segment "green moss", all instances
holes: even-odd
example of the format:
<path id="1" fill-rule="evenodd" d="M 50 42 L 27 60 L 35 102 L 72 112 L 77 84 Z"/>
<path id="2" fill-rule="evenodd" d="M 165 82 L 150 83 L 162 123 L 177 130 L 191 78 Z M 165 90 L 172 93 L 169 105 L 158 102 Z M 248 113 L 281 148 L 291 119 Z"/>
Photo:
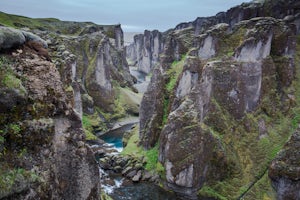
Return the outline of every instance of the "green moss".
<path id="1" fill-rule="evenodd" d="M 40 181 L 40 177 L 34 173 L 30 171 L 28 171 L 22 168 L 9 169 L 5 169 L 2 165 L 0 168 L 0 193 L 3 194 L 9 193 L 9 192 L 14 190 L 16 186 L 22 182 L 28 185 L 34 182 Z"/>
<path id="2" fill-rule="evenodd" d="M 202 187 L 198 194 L 199 196 L 208 197 L 215 198 L 219 200 L 227 200 L 227 198 L 225 198 L 225 197 L 221 195 L 212 188 L 208 186 L 206 186 L 206 185 Z"/>
<path id="3" fill-rule="evenodd" d="M 127 145 L 123 150 L 121 153 L 123 155 L 131 155 L 135 157 L 142 157 L 143 151 L 138 145 L 139 141 L 139 129 L 137 125 L 132 131 L 133 132 L 131 137 L 129 139 Z"/>
<path id="4" fill-rule="evenodd" d="M 146 158 L 147 162 L 147 163 L 145 167 L 148 171 L 156 170 L 158 159 L 158 145 L 157 145 L 151 149 L 147 151 L 146 151 L 145 155 L 147 159 Z"/>
<path id="5" fill-rule="evenodd" d="M 96 112 L 92 115 L 89 115 L 83 114 L 82 119 L 82 123 L 83 127 L 86 137 L 87 140 L 96 140 L 97 138 L 98 137 L 93 134 L 94 130 L 94 127 L 96 127 L 100 125 L 101 120 L 97 113 Z"/>
<path id="6" fill-rule="evenodd" d="M 276 156 L 291 135 L 298 126 L 300 119 L 300 36 L 298 36 L 295 64 L 296 68 L 296 77 L 289 88 L 283 87 L 281 91 L 278 91 L 278 75 L 264 72 L 262 94 L 259 106 L 254 112 L 247 113 L 244 118 L 238 120 L 234 119 L 228 111 L 214 99 L 211 102 L 211 111 L 205 119 L 205 123 L 210 131 L 215 137 L 219 136 L 219 138 L 225 146 L 230 146 L 236 154 L 226 153 L 227 159 L 231 159 L 236 163 L 236 167 L 231 176 L 221 181 L 211 182 L 207 183 L 199 192 L 202 196 L 210 196 L 219 199 L 236 199 L 245 193 L 244 199 L 275 199 L 275 193 L 271 185 L 267 170 L 270 163 Z M 287 102 L 283 102 L 283 98 L 288 95 L 294 96 L 295 100 L 290 100 L 286 106 Z M 266 131 L 260 133 L 259 123 L 263 120 Z"/>
<path id="7" fill-rule="evenodd" d="M 104 200 L 113 200 L 110 196 L 103 191 L 102 190 L 100 196 L 102 197 L 99 199 Z"/>
<path id="8" fill-rule="evenodd" d="M 171 93 L 173 90 L 176 84 L 177 80 L 179 76 L 182 72 L 184 64 L 186 57 L 186 55 L 184 55 L 180 61 L 175 61 L 172 63 L 171 67 L 167 72 L 168 77 L 169 75 L 169 80 L 167 84 L 166 85 L 166 89 L 168 93 Z"/>
<path id="9" fill-rule="evenodd" d="M 173 91 L 176 85 L 178 79 L 183 70 L 184 64 L 186 57 L 186 55 L 184 55 L 180 61 L 174 61 L 172 64 L 170 69 L 166 71 L 169 78 L 168 82 L 166 83 L 165 88 L 166 93 L 164 99 L 163 118 L 163 122 L 162 126 L 167 123 L 167 118 L 169 113 L 169 109 L 170 99 L 172 99 L 173 93 Z"/>
<path id="10" fill-rule="evenodd" d="M 13 61 L 11 61 L 8 57 L 4 56 L 0 56 L 0 87 L 3 87 L 11 89 L 17 89 L 22 95 L 26 94 L 26 90 L 22 84 L 22 81 L 18 78 L 16 76 L 11 67 Z"/>
<path id="11" fill-rule="evenodd" d="M 139 127 L 137 126 L 131 131 L 133 131 L 132 135 L 128 141 L 127 145 L 120 154 L 125 155 L 130 155 L 139 159 L 140 161 L 143 157 L 146 161 L 146 165 L 144 166 L 146 170 L 151 171 L 160 175 L 162 176 L 160 177 L 165 177 L 164 174 L 165 174 L 165 170 L 161 163 L 158 160 L 158 152 L 159 154 L 158 147 L 160 145 L 156 144 L 152 149 L 148 150 L 147 151 L 138 146 L 139 142 Z"/>
<path id="12" fill-rule="evenodd" d="M 138 115 L 139 111 L 140 101 L 141 103 L 142 95 L 140 94 L 134 93 L 131 89 L 127 88 L 123 88 L 119 86 L 115 86 L 115 95 L 113 111 L 111 112 L 105 112 L 100 108 L 98 108 L 98 110 L 104 117 L 107 121 L 115 121 L 124 117 L 132 115 Z"/>

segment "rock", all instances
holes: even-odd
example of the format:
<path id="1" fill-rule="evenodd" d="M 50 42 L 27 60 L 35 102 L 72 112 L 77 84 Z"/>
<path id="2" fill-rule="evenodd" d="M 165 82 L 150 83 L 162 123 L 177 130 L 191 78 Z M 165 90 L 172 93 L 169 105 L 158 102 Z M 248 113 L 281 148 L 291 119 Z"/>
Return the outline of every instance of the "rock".
<path id="1" fill-rule="evenodd" d="M 243 160 L 249 157 L 249 162 L 254 163 L 257 168 L 265 168 L 268 164 L 265 159 L 257 160 L 256 147 L 265 140 L 272 140 L 268 134 L 273 125 L 264 122 L 266 116 L 274 116 L 281 111 L 276 105 L 280 105 L 287 100 L 281 99 L 275 100 L 274 96 L 281 95 L 288 99 L 290 95 L 277 89 L 278 85 L 289 88 L 293 79 L 294 59 L 294 29 L 281 20 L 268 17 L 260 17 L 238 22 L 232 21 L 227 24 L 218 24 L 210 18 L 202 19 L 203 24 L 193 24 L 168 32 L 164 45 L 164 50 L 160 58 L 161 68 L 157 67 L 153 72 L 153 77 L 141 103 L 140 120 L 140 138 L 141 144 L 146 150 L 151 148 L 159 142 L 159 160 L 163 165 L 166 171 L 166 187 L 187 198 L 196 198 L 203 185 L 214 181 L 219 182 L 232 177 L 236 173 L 247 173 L 242 166 L 246 166 Z M 241 153 L 241 143 L 235 137 L 251 140 L 255 145 L 243 149 L 248 153 Z M 162 98 L 171 78 L 173 78 L 174 86 L 168 98 Z M 182 54 L 189 51 L 180 63 L 184 66 L 179 69 L 178 65 L 172 65 L 173 61 L 180 60 Z M 177 70 L 179 74 L 178 78 L 171 75 L 172 70 Z M 248 174 L 248 181 L 257 179 L 253 174 Z M 259 156 L 268 157 L 263 150 Z M 232 195 L 238 198 L 238 194 L 233 191 Z M 221 139 L 225 136 L 231 143 Z M 163 116 L 168 118 L 163 123 Z M 209 28 L 205 25 L 216 25 Z M 194 34 L 198 31 L 201 35 Z M 168 104 L 161 107 L 161 104 Z M 283 71 L 278 71 L 278 67 Z"/>
<path id="2" fill-rule="evenodd" d="M 142 145 L 145 149 L 149 149 L 153 147 L 157 143 L 159 135 L 160 129 L 159 124 L 161 124 L 163 117 L 164 95 L 164 80 L 162 74 L 162 68 L 158 67 L 154 69 L 152 78 L 147 90 L 144 94 L 141 104 L 140 109 L 140 115 L 139 113 L 140 119 L 140 141 Z"/>
<path id="3" fill-rule="evenodd" d="M 158 183 L 160 179 L 159 175 L 155 174 L 157 175 L 152 176 L 150 179 L 151 182 Z"/>
<path id="4" fill-rule="evenodd" d="M 17 89 L 0 88 L 0 97 L 1 95 L 0 102 L 0 111 L 2 112 L 6 112 L 11 110 L 18 105 L 21 106 L 23 105 L 24 106 L 26 105 L 27 99 L 26 97 L 21 91 L 16 88 Z"/>
<path id="5" fill-rule="evenodd" d="M 296 149 L 300 149 L 300 131 L 298 128 L 294 133 L 290 139 L 272 162 L 269 168 L 269 176 L 272 180 L 272 184 L 276 190 L 278 199 L 300 199 L 300 194 L 299 190 L 300 186 L 300 152 Z"/>
<path id="6" fill-rule="evenodd" d="M 113 169 L 113 171 L 117 173 L 121 173 L 122 171 L 122 167 L 117 165 L 117 167 L 116 165 Z"/>
<path id="7" fill-rule="evenodd" d="M 126 176 L 128 178 L 132 178 L 137 175 L 137 171 L 135 170 L 133 170 L 129 172 Z"/>
<path id="8" fill-rule="evenodd" d="M 151 173 L 147 172 L 149 171 L 144 171 L 142 178 L 142 181 L 147 181 L 151 179 L 152 177 Z"/>
<path id="9" fill-rule="evenodd" d="M 26 39 L 25 37 L 20 30 L 15 29 L 1 26 L 0 29 L 0 50 L 8 49 L 21 46 L 21 45 L 25 43 Z"/>
<path id="10" fill-rule="evenodd" d="M 122 175 L 126 175 L 131 171 L 134 169 L 130 166 L 129 166 L 127 167 L 122 171 Z"/>
<path id="11" fill-rule="evenodd" d="M 48 46 L 47 42 L 38 36 L 30 32 L 24 31 L 22 31 L 22 33 L 24 36 L 27 42 L 31 41 L 36 42 L 37 42 L 43 45 L 43 48 L 48 48 Z"/>
<path id="12" fill-rule="evenodd" d="M 139 162 L 137 162 L 134 167 L 135 169 L 139 170 L 143 168 L 143 164 Z"/>
<path id="13" fill-rule="evenodd" d="M 159 59 L 159 54 L 162 53 L 163 47 L 162 37 L 162 33 L 156 30 L 152 31 L 149 31 L 145 30 L 144 34 L 142 34 L 134 36 L 134 42 L 130 45 L 126 47 L 126 51 L 127 57 L 128 58 L 133 62 L 137 63 L 137 66 L 139 70 L 144 72 L 148 74 L 152 70 Z"/>
<path id="14" fill-rule="evenodd" d="M 141 178 L 142 174 L 142 172 L 140 169 L 137 173 L 132 179 L 133 182 L 139 182 Z"/>
<path id="15" fill-rule="evenodd" d="M 2 90 L 4 85 L 0 84 L 0 91 L 4 91 L 2 101 L 3 104 L 7 98 L 10 98 L 10 104 L 15 107 L 12 109 L 6 106 L 1 108 L 1 119 L 0 128 L 2 130 L 6 123 L 13 124 L 12 129 L 16 134 L 14 137 L 10 136 L 10 140 L 5 139 L 4 145 L 10 153 L 10 161 L 13 165 L 18 166 L 18 172 L 20 175 L 28 173 L 29 170 L 34 168 L 34 174 L 40 178 L 33 180 L 23 179 L 24 181 L 13 188 L 6 194 L 15 199 L 25 199 L 25 196 L 34 196 L 33 199 L 84 199 L 93 198 L 97 199 L 99 196 L 99 171 L 92 152 L 82 140 L 83 131 L 80 119 L 68 102 L 71 101 L 65 95 L 60 74 L 53 63 L 46 61 L 35 55 L 35 51 L 30 51 L 24 47 L 23 52 L 16 52 L 15 62 L 23 67 L 17 67 L 20 78 L 19 86 L 23 85 L 27 92 L 21 97 L 19 93 Z M 11 143 L 14 143 L 13 148 L 22 148 L 26 153 L 25 157 L 18 152 L 14 153 Z M 16 73 L 14 68 L 10 69 L 11 77 Z M 22 130 L 22 135 L 16 135 Z M 42 184 L 38 183 L 40 180 L 44 180 Z M 7 121 L 4 125 L 2 120 Z M 1 165 L 6 164 L 1 161 Z M 22 99 L 22 102 L 17 102 Z M 51 170 L 51 177 L 49 173 Z"/>

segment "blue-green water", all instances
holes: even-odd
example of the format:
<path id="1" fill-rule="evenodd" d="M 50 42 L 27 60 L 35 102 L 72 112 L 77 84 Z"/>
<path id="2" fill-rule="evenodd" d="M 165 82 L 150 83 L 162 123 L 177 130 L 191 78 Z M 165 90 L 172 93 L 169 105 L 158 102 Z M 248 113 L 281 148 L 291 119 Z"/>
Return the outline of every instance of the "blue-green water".
<path id="1" fill-rule="evenodd" d="M 101 137 L 99 137 L 107 143 L 112 145 L 116 148 L 123 148 L 122 137 L 115 137 L 108 134 L 105 135 Z"/>

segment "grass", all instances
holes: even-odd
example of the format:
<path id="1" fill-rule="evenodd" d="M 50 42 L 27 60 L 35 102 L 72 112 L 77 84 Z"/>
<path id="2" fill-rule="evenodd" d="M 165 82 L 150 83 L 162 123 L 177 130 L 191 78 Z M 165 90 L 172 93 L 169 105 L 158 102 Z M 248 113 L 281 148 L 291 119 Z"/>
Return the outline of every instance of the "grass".
<path id="1" fill-rule="evenodd" d="M 7 56 L 2 55 L 1 57 L 0 55 L 0 87 L 4 87 L 10 89 L 17 89 L 22 95 L 26 94 L 26 90 L 22 84 L 22 81 L 18 78 L 16 76 L 14 72 L 11 67 L 11 66 L 13 63 L 12 59 L 11 61 Z"/>
<path id="2" fill-rule="evenodd" d="M 227 146 L 230 145 L 236 153 L 237 159 L 235 159 L 237 165 L 233 176 L 222 181 L 206 184 L 199 192 L 199 194 L 214 197 L 218 199 L 236 199 L 246 192 L 244 199 L 262 199 L 266 200 L 275 199 L 275 192 L 272 188 L 267 169 L 271 162 L 275 157 L 298 126 L 300 119 L 300 36 L 298 36 L 295 67 L 296 65 L 296 78 L 289 88 L 285 88 L 286 94 L 293 94 L 296 101 L 291 109 L 282 114 L 281 99 L 273 95 L 278 93 L 271 88 L 278 86 L 272 86 L 268 92 L 263 98 L 259 107 L 256 111 L 249 113 L 241 120 L 230 120 L 230 113 L 223 112 L 217 105 L 214 116 L 220 116 L 227 123 L 222 130 L 222 140 Z M 265 134 L 261 135 L 258 130 L 258 125 L 260 120 L 264 120 L 265 125 L 267 130 Z M 227 154 L 228 157 L 234 158 L 233 155 Z M 246 128 L 243 124 L 248 124 Z M 270 109 L 266 112 L 265 108 Z M 272 113 L 268 115 L 267 113 Z"/>
<path id="3" fill-rule="evenodd" d="M 199 192 L 199 195 L 204 197 L 208 197 L 215 198 L 219 200 L 227 200 L 227 198 L 225 198 L 225 197 L 221 195 L 212 188 L 208 186 L 204 185 Z"/>
<path id="4" fill-rule="evenodd" d="M 86 138 L 86 140 L 96 140 L 97 138 L 98 137 L 93 134 L 94 129 L 93 127 L 99 126 L 101 120 L 100 119 L 96 111 L 93 115 L 89 115 L 83 114 L 82 119 L 82 123 Z"/>
<path id="5" fill-rule="evenodd" d="M 168 93 L 171 93 L 173 90 L 175 86 L 179 76 L 182 72 L 184 64 L 186 57 L 186 55 L 184 55 L 180 61 L 175 61 L 172 63 L 171 68 L 167 71 L 167 75 L 168 75 L 170 79 L 168 83 L 166 85 L 166 89 Z"/>
<path id="6" fill-rule="evenodd" d="M 134 132 L 128 141 L 127 145 L 120 154 L 125 155 L 130 155 L 140 159 L 144 157 L 146 161 L 145 169 L 151 172 L 158 173 L 158 174 L 163 175 L 165 171 L 163 166 L 162 165 L 158 160 L 158 152 L 159 154 L 158 147 L 160 145 L 156 144 L 152 149 L 146 151 L 142 149 L 142 148 L 138 146 L 139 140 L 139 128 L 137 125 L 132 131 Z"/>
<path id="7" fill-rule="evenodd" d="M 186 55 L 184 55 L 180 61 L 174 61 L 171 66 L 171 67 L 167 72 L 167 74 L 169 78 L 169 80 L 165 87 L 166 91 L 165 97 L 164 100 L 164 107 L 163 122 L 162 127 L 165 123 L 166 125 L 168 114 L 169 114 L 169 110 L 170 98 L 172 98 L 174 90 L 175 87 L 178 79 L 183 70 L 184 63 L 186 58 Z"/>

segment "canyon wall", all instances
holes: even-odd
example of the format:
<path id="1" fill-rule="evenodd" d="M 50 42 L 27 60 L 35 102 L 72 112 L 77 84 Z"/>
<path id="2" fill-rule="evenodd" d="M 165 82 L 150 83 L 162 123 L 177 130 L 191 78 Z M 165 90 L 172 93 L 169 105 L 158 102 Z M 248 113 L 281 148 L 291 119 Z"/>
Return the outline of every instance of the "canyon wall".
<path id="1" fill-rule="evenodd" d="M 204 18 L 199 18 L 193 22 L 181 24 L 164 34 L 163 47 L 157 66 L 153 68 L 153 76 L 150 84 L 142 100 L 140 114 L 140 144 L 146 151 L 159 145 L 159 162 L 164 166 L 165 172 L 164 180 L 165 186 L 184 198 L 195 199 L 203 197 L 212 197 L 218 199 L 261 199 L 265 198 L 274 199 L 299 199 L 299 181 L 296 174 L 300 171 L 295 160 L 299 158 L 297 151 L 297 133 L 299 105 L 298 83 L 299 43 L 299 6 L 297 1 L 265 1 L 265 3 L 248 3 L 231 9 L 225 13 L 220 13 L 214 17 Z M 286 153 L 277 153 L 283 148 Z M 268 16 L 279 17 L 277 19 Z M 281 9 L 278 13 L 276 8 Z"/>
<path id="2" fill-rule="evenodd" d="M 55 19 L 33 19 L 0 13 L 0 23 L 7 26 L 0 26 L 0 64 L 1 70 L 0 97 L 0 160 L 1 164 L 0 199 L 100 199 L 100 178 L 99 169 L 89 145 L 85 141 L 97 138 L 92 134 L 93 128 L 100 130 L 106 129 L 109 123 L 125 115 L 127 111 L 120 101 L 120 90 L 126 87 L 130 90 L 135 90 L 132 86 L 135 80 L 130 74 L 126 60 L 123 42 L 123 32 L 120 25 L 103 26 L 89 23 L 66 22 Z"/>
<path id="3" fill-rule="evenodd" d="M 291 0 L 287 1 L 281 0 L 268 0 L 264 1 L 254 1 L 236 6 L 224 12 L 219 13 L 214 16 L 208 17 L 199 17 L 193 21 L 181 23 L 174 28 L 161 33 L 157 31 L 150 31 L 146 30 L 143 34 L 136 35 L 133 43 L 128 46 L 126 50 L 127 56 L 132 64 L 136 65 L 138 69 L 146 73 L 149 73 L 160 59 L 158 55 L 163 54 L 166 43 L 166 38 L 171 34 L 184 29 L 191 29 L 194 35 L 200 35 L 206 31 L 210 27 L 217 24 L 224 23 L 229 25 L 230 29 L 234 27 L 235 24 L 243 20 L 248 20 L 257 17 L 271 17 L 293 21 L 296 25 L 297 33 L 300 33 L 300 27 L 299 4 L 296 0 Z M 176 59 L 180 61 L 180 57 Z"/>

